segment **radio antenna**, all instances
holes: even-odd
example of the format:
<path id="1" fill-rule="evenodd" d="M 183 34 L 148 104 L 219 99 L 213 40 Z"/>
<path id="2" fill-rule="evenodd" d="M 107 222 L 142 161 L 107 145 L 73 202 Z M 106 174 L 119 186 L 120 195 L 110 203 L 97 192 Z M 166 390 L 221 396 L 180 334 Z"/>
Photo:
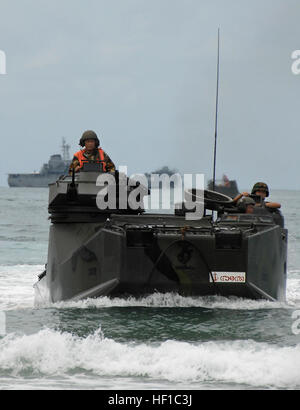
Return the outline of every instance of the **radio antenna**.
<path id="1" fill-rule="evenodd" d="M 220 53 L 220 28 L 218 28 L 218 41 L 217 62 L 217 77 L 216 98 L 216 102 L 215 123 L 215 134 L 214 151 L 214 155 L 213 176 L 213 191 L 215 190 L 216 176 L 216 161 L 217 143 L 218 123 L 218 114 L 219 94 L 219 73 Z"/>

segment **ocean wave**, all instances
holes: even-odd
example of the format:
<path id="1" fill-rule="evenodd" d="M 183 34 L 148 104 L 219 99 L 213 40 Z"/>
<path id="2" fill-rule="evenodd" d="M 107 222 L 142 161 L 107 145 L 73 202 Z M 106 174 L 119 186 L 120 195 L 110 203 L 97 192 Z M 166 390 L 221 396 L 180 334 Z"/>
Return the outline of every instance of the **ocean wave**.
<path id="1" fill-rule="evenodd" d="M 33 237 L 21 236 L 13 236 L 15 237 L 6 236 L 2 235 L 1 237 L 0 235 L 0 240 L 3 241 L 18 243 L 19 242 L 39 242 L 42 240 L 38 238 L 31 236 Z"/>
<path id="2" fill-rule="evenodd" d="M 123 377 L 139 378 L 141 383 L 147 379 L 173 382 L 178 384 L 188 382 L 195 385 L 205 382 L 233 383 L 237 385 L 246 385 L 258 388 L 300 388 L 300 376 L 298 363 L 300 362 L 300 345 L 285 347 L 276 346 L 266 343 L 260 343 L 250 340 L 240 340 L 220 342 L 189 343 L 170 340 L 156 344 L 136 343 L 120 343 L 104 337 L 101 329 L 85 338 L 78 337 L 70 333 L 63 333 L 48 329 L 44 329 L 33 335 L 23 336 L 9 335 L 0 340 L 0 376 L 6 376 L 21 377 L 25 374 L 34 377 L 61 377 L 90 375 L 102 378 L 108 377 L 113 378 Z"/>

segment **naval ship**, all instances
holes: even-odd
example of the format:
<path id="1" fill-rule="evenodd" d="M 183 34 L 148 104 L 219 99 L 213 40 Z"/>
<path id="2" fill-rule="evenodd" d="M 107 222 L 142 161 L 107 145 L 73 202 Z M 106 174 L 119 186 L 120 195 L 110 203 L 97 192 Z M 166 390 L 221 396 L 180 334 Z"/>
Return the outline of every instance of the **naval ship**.
<path id="1" fill-rule="evenodd" d="M 145 175 L 148 181 L 148 185 L 154 187 L 152 188 L 157 188 L 162 189 L 163 187 L 163 181 L 167 181 L 166 182 L 168 185 L 170 180 L 170 185 L 173 189 L 177 183 L 182 183 L 182 178 L 177 169 L 171 169 L 167 166 L 164 166 L 158 169 L 157 169 L 151 173 L 145 173 Z M 158 179 L 155 178 L 158 177 Z"/>
<path id="2" fill-rule="evenodd" d="M 70 145 L 66 144 L 66 141 L 63 137 L 62 144 L 62 155 L 58 154 L 52 155 L 47 163 L 44 164 L 39 172 L 30 173 L 26 174 L 8 174 L 8 185 L 11 187 L 34 187 L 39 188 L 48 187 L 48 185 L 56 181 L 60 176 L 68 173 L 68 169 L 70 164 L 70 154 L 69 156 Z"/>

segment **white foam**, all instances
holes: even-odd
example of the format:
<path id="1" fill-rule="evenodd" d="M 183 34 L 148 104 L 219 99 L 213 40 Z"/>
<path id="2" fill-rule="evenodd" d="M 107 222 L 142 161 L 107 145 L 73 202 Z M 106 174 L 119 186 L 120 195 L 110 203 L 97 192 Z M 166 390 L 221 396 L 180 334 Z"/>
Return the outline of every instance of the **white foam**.
<path id="1" fill-rule="evenodd" d="M 243 299 L 235 297 L 209 296 L 210 297 L 186 297 L 173 293 L 166 294 L 156 293 L 145 297 L 137 298 L 132 297 L 128 298 L 114 298 L 104 297 L 75 302 L 63 302 L 52 304 L 51 307 L 60 308 L 84 308 L 125 307 L 137 306 L 144 307 L 199 307 L 217 309 L 250 310 L 271 309 L 285 308 L 290 309 L 300 308 L 300 270 L 292 270 L 288 272 L 287 291 L 287 302 L 272 302 L 264 300 L 257 300 Z M 34 292 L 33 285 L 37 280 L 37 275 L 44 270 L 44 265 L 26 265 L 4 266 L 0 266 L 0 310 L 6 310 L 32 308 L 34 307 Z M 48 307 L 50 304 L 40 304 L 36 307 Z"/>
<path id="2" fill-rule="evenodd" d="M 300 278 L 298 272 L 294 275 L 290 274 L 291 277 L 288 279 L 287 284 L 287 289 L 286 293 L 287 303 L 294 308 L 300 308 Z"/>
<path id="3" fill-rule="evenodd" d="M 207 382 L 243 385 L 244 384 L 254 387 L 287 388 L 300 388 L 300 374 L 299 370 L 300 356 L 300 345 L 289 347 L 281 347 L 265 343 L 259 343 L 249 340 L 243 340 L 220 342 L 190 343 L 175 341 L 170 341 L 154 344 L 119 343 L 104 337 L 100 330 L 85 338 L 81 338 L 68 333 L 62 333 L 53 330 L 45 329 L 33 335 L 18 337 L 10 335 L 0 341 L 0 371 L 14 377 L 19 377 L 24 372 L 30 372 L 32 376 L 45 377 L 82 377 L 119 378 L 137 378 L 142 385 L 146 380 L 153 381 L 171 382 L 178 386 L 190 382 L 192 388 Z"/>
<path id="4" fill-rule="evenodd" d="M 273 302 L 265 300 L 254 300 L 235 297 L 212 296 L 198 297 L 185 297 L 175 293 L 155 293 L 151 295 L 139 298 L 132 297 L 126 298 L 117 298 L 103 297 L 95 299 L 89 299 L 75 302 L 71 301 L 55 303 L 53 306 L 59 308 L 93 308 L 116 307 L 179 307 L 194 307 L 218 309 L 247 310 L 274 309 L 294 309 L 300 307 L 300 278 L 299 271 L 293 271 L 290 278 L 287 282 L 287 302 Z"/>
<path id="5" fill-rule="evenodd" d="M 51 305 L 52 307 L 61 308 L 80 308 L 84 309 L 89 308 L 129 307 L 158 307 L 162 308 L 167 307 L 184 307 L 189 308 L 194 307 L 218 309 L 250 310 L 287 308 L 292 307 L 285 303 L 277 302 L 272 302 L 265 300 L 257 300 L 243 299 L 235 297 L 209 296 L 205 297 L 188 297 L 182 296 L 176 293 L 168 293 L 164 294 L 160 293 L 155 293 L 148 296 L 139 298 L 131 297 L 125 299 L 123 298 L 118 298 L 102 297 L 95 299 L 88 299 L 81 301 L 74 302 L 74 301 L 59 302 Z"/>
<path id="6" fill-rule="evenodd" d="M 44 269 L 44 265 L 24 265 L 2 266 L 0 264 L 0 309 L 5 310 L 29 308 L 32 308 L 34 304 L 34 294 L 33 285 L 37 280 L 37 275 L 41 273 Z"/>

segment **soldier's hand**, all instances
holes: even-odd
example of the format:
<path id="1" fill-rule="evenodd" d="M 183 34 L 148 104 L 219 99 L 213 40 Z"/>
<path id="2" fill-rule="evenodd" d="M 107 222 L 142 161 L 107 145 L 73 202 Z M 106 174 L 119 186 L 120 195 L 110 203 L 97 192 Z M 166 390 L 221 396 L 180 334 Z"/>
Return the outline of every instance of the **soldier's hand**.
<path id="1" fill-rule="evenodd" d="M 248 192 L 244 192 L 243 191 L 242 196 L 247 197 L 250 195 Z"/>

